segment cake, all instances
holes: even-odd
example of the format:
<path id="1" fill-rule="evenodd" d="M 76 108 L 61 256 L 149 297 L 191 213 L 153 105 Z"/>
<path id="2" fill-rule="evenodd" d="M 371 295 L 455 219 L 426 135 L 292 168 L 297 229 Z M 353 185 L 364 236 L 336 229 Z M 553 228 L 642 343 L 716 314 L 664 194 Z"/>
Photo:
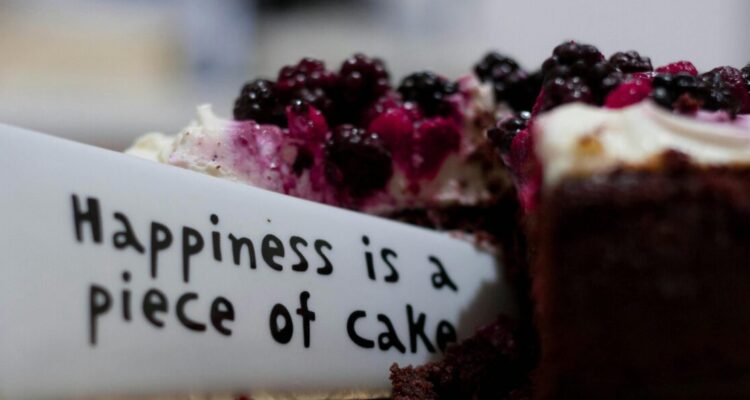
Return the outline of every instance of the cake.
<path id="1" fill-rule="evenodd" d="M 544 85 L 532 111 L 502 120 L 490 133 L 507 165 L 512 169 L 524 214 L 520 222 L 527 235 L 535 324 L 539 337 L 540 359 L 532 378 L 534 399 L 574 398 L 579 399 L 614 398 L 664 399 L 681 398 L 745 398 L 750 396 L 750 357 L 744 344 L 750 318 L 745 299 L 750 279 L 745 266 L 750 260 L 746 242 L 750 227 L 748 194 L 750 165 L 750 129 L 748 85 L 749 68 L 720 67 L 700 74 L 690 62 L 681 61 L 652 70 L 650 60 L 635 52 L 617 53 L 607 60 L 595 47 L 568 41 L 557 47 L 543 66 Z"/>
<path id="2" fill-rule="evenodd" d="M 493 52 L 482 58 L 468 75 L 454 82 L 428 71 L 408 75 L 395 88 L 382 61 L 359 54 L 347 59 L 336 72 L 327 69 L 321 61 L 310 59 L 282 68 L 275 80 L 259 79 L 246 84 L 235 104 L 233 118 L 218 118 L 207 105 L 199 107 L 197 120 L 175 136 L 150 134 L 140 138 L 128 152 L 150 159 L 322 203 L 443 230 L 499 248 L 518 291 L 519 318 L 501 318 L 463 342 L 449 347 L 443 359 L 420 366 L 392 366 L 393 400 L 473 398 L 477 399 L 630 398 L 750 398 L 750 357 L 743 345 L 750 316 L 743 302 L 750 278 L 742 265 L 750 259 L 743 241 L 750 232 L 750 118 L 750 67 L 720 67 L 700 74 L 690 62 L 679 61 L 654 69 L 650 59 L 634 51 L 618 52 L 607 58 L 594 46 L 564 41 L 534 73 L 523 69 L 512 58 Z"/>

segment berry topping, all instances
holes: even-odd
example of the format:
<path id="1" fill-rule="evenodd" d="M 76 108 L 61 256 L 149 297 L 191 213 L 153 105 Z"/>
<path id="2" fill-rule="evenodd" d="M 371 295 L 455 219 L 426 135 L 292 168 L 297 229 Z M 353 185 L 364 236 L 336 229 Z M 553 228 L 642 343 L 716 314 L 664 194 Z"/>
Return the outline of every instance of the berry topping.
<path id="1" fill-rule="evenodd" d="M 656 73 L 664 73 L 671 74 L 686 73 L 694 76 L 698 75 L 697 69 L 695 67 L 691 62 L 687 61 L 679 61 L 677 62 L 671 63 L 656 69 Z"/>
<path id="2" fill-rule="evenodd" d="M 310 143 L 321 143 L 325 138 L 328 130 L 328 126 L 324 117 L 320 111 L 299 99 L 295 99 L 290 106 L 287 107 L 286 112 L 290 136 L 304 140 Z"/>
<path id="3" fill-rule="evenodd" d="M 508 57 L 495 52 L 490 52 L 474 66 L 474 72 L 482 82 L 494 82 L 496 76 L 503 76 L 513 72 L 519 70 L 520 68 L 516 61 Z"/>
<path id="4" fill-rule="evenodd" d="M 389 76 L 383 61 L 377 58 L 370 58 L 360 53 L 358 53 L 344 61 L 340 69 L 339 74 L 340 87 L 342 100 L 351 108 L 359 109 L 371 103 L 390 89 Z"/>
<path id="5" fill-rule="evenodd" d="M 645 72 L 652 71 L 653 69 L 650 58 L 641 56 L 638 52 L 632 50 L 625 52 L 618 52 L 612 55 L 609 59 L 610 64 L 624 73 Z"/>
<path id="6" fill-rule="evenodd" d="M 370 123 L 369 128 L 370 132 L 377 133 L 383 140 L 387 148 L 391 150 L 394 160 L 401 165 L 408 168 L 411 156 L 410 151 L 410 145 L 414 130 L 414 119 L 409 110 L 402 107 L 395 107 L 387 110 L 381 114 Z"/>
<path id="7" fill-rule="evenodd" d="M 461 134 L 459 129 L 454 122 L 448 119 L 440 117 L 435 117 L 421 122 L 415 132 L 413 138 L 411 159 L 412 165 L 412 176 L 418 178 L 430 178 L 434 177 L 449 154 L 458 150 L 460 145 Z"/>
<path id="8" fill-rule="evenodd" d="M 236 120 L 253 120 L 260 124 L 274 124 L 283 126 L 287 123 L 284 117 L 284 107 L 279 101 L 277 96 L 275 83 L 271 81 L 263 79 L 257 79 L 244 85 L 239 96 L 235 101 L 233 114 Z"/>
<path id="9" fill-rule="evenodd" d="M 450 105 L 446 100 L 448 96 L 457 92 L 457 85 L 429 71 L 424 71 L 411 74 L 404 78 L 398 88 L 403 100 L 417 103 L 422 111 L 426 116 L 443 115 L 447 115 L 451 113 L 452 109 Z"/>
<path id="10" fill-rule="evenodd" d="M 495 101 L 496 103 L 507 102 L 513 109 L 520 110 L 530 110 L 541 87 L 541 71 L 530 75 L 520 68 L 516 61 L 508 57 L 495 52 L 490 52 L 474 66 L 474 71 L 481 81 L 492 83 Z"/>
<path id="11" fill-rule="evenodd" d="M 746 113 L 750 112 L 750 94 L 746 85 L 745 80 L 746 78 L 740 70 L 729 66 L 724 66 L 715 68 L 712 70 L 701 75 L 702 79 L 714 82 L 720 80 L 721 85 L 725 86 L 731 94 L 731 97 L 735 99 L 739 104 L 739 108 L 738 112 L 742 113 Z"/>
<path id="12" fill-rule="evenodd" d="M 713 111 L 722 110 L 732 115 L 736 115 L 740 107 L 739 99 L 733 97 L 732 88 L 722 78 L 720 73 L 714 71 L 698 76 L 694 76 L 689 73 L 683 72 L 676 74 L 657 74 L 653 80 L 653 90 L 651 96 L 656 103 L 664 107 L 682 112 L 691 113 L 700 108 Z"/>
<path id="13" fill-rule="evenodd" d="M 336 74 L 325 69 L 325 65 L 322 61 L 310 58 L 304 58 L 296 65 L 283 67 L 279 73 L 276 86 L 282 100 L 287 104 L 294 99 L 302 99 L 327 115 L 332 112 L 333 103 L 331 96 L 338 82 L 338 78 Z"/>
<path id="14" fill-rule="evenodd" d="M 620 85 L 608 94 L 604 105 L 609 108 L 622 108 L 639 102 L 647 98 L 650 94 L 652 89 L 651 78 L 644 76 L 633 76 L 630 80 Z"/>
<path id="15" fill-rule="evenodd" d="M 750 93 L 750 64 L 749 62 L 746 66 L 741 69 L 741 71 L 745 84 L 746 88 Z"/>
<path id="16" fill-rule="evenodd" d="M 593 92 L 582 78 L 577 76 L 567 78 L 559 77 L 546 82 L 543 87 L 544 95 L 541 105 L 541 111 L 549 110 L 559 105 L 574 102 L 583 102 L 593 104 L 594 96 Z"/>
<path id="17" fill-rule="evenodd" d="M 527 128 L 531 115 L 529 112 L 521 112 L 514 115 L 507 117 L 500 121 L 492 128 L 488 130 L 487 135 L 488 137 L 498 149 L 502 155 L 506 155 L 510 153 L 512 141 L 522 131 Z"/>
<path id="18" fill-rule="evenodd" d="M 326 162 L 326 176 L 333 185 L 342 185 L 351 196 L 362 197 L 384 187 L 392 175 L 391 155 L 386 149 L 382 140 L 376 133 L 371 133 L 364 129 L 348 125 L 341 125 L 332 131 L 325 144 Z"/>
<path id="19" fill-rule="evenodd" d="M 603 55 L 593 46 L 571 42 L 567 42 L 555 47 L 552 56 L 543 63 L 542 70 L 544 77 L 544 91 L 545 95 L 541 103 L 541 111 L 548 110 L 561 104 L 578 101 L 594 104 L 602 104 L 608 93 L 622 82 L 622 72 L 604 59 Z"/>

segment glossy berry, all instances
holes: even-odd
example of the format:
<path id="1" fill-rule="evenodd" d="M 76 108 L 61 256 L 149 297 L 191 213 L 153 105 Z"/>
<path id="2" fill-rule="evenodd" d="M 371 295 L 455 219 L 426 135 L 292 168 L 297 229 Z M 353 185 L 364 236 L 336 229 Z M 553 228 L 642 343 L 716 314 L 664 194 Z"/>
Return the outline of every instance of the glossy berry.
<path id="1" fill-rule="evenodd" d="M 594 94 L 583 78 L 576 76 L 566 78 L 559 77 L 545 83 L 543 87 L 544 95 L 541 106 L 541 111 L 549 110 L 557 106 L 568 103 L 575 102 L 594 103 Z"/>
<path id="2" fill-rule="evenodd" d="M 702 79 L 708 81 L 713 82 L 713 85 L 719 89 L 718 92 L 722 92 L 724 89 L 728 91 L 734 102 L 736 102 L 737 112 L 742 113 L 746 113 L 750 112 L 750 94 L 747 88 L 746 82 L 746 78 L 741 70 L 728 66 L 721 66 L 713 69 L 701 75 Z M 719 108 L 725 108 L 720 105 Z"/>
<path id="3" fill-rule="evenodd" d="M 410 163 L 410 149 L 411 141 L 413 136 L 415 120 L 408 109 L 401 107 L 393 107 L 383 112 L 370 123 L 368 128 L 370 132 L 377 133 L 383 141 L 387 149 L 391 151 L 393 158 L 399 165 L 406 166 Z"/>
<path id="4" fill-rule="evenodd" d="M 595 46 L 570 41 L 558 45 L 553 51 L 552 56 L 545 61 L 542 66 L 542 70 L 545 82 L 560 77 L 566 78 L 572 76 L 580 76 L 590 69 L 593 65 L 605 60 L 604 57 Z"/>
<path id="5" fill-rule="evenodd" d="M 508 57 L 495 52 L 490 52 L 483 57 L 474 67 L 474 71 L 477 76 L 483 82 L 494 82 L 497 77 L 505 76 L 520 69 L 520 68 L 516 61 Z"/>
<path id="6" fill-rule="evenodd" d="M 521 112 L 508 117 L 496 123 L 494 127 L 488 130 L 487 135 L 488 137 L 500 152 L 501 154 L 506 155 L 510 153 L 512 141 L 520 132 L 527 128 L 531 115 L 529 112 Z"/>
<path id="7" fill-rule="evenodd" d="M 294 99 L 292 103 L 286 110 L 286 116 L 288 124 L 289 135 L 294 138 L 299 139 L 306 144 L 318 144 L 323 142 L 328 131 L 328 126 L 325 118 L 319 110 L 299 99 Z"/>
<path id="8" fill-rule="evenodd" d="M 342 100 L 352 108 L 360 108 L 371 103 L 384 94 L 390 89 L 389 76 L 383 61 L 377 58 L 370 58 L 360 53 L 358 53 L 344 61 L 339 72 L 339 84 Z"/>
<path id="9" fill-rule="evenodd" d="M 572 42 L 567 42 L 555 47 L 552 56 L 545 61 L 542 67 L 545 93 L 542 110 L 547 110 L 561 104 L 574 101 L 581 101 L 594 104 L 602 104 L 608 93 L 620 84 L 623 79 L 623 73 L 617 68 L 605 60 L 603 55 L 594 46 Z"/>
<path id="10" fill-rule="evenodd" d="M 351 196 L 360 197 L 370 194 L 374 191 L 385 187 L 392 174 L 392 167 L 391 156 L 380 137 L 375 133 L 371 133 L 364 129 L 348 125 L 341 125 L 332 131 L 325 144 L 326 166 L 326 176 L 333 185 L 341 185 Z"/>
<path id="11" fill-rule="evenodd" d="M 736 69 L 729 67 L 721 67 L 700 75 L 699 78 L 705 86 L 702 99 L 704 109 L 713 111 L 722 110 L 727 112 L 731 115 L 735 115 L 739 112 L 743 105 L 740 103 L 747 98 L 740 98 L 746 93 L 737 85 L 743 85 L 741 74 Z"/>
<path id="12" fill-rule="evenodd" d="M 656 70 L 657 73 L 668 74 L 672 74 L 685 73 L 690 75 L 697 76 L 698 74 L 697 70 L 691 62 L 687 61 L 677 61 L 658 68 Z"/>
<path id="13" fill-rule="evenodd" d="M 639 76 L 636 74 L 629 80 L 621 84 L 609 93 L 604 104 L 608 108 L 622 108 L 639 102 L 649 97 L 652 91 L 651 78 L 646 76 Z"/>
<path id="14" fill-rule="evenodd" d="M 706 85 L 697 77 L 685 72 L 675 74 L 659 74 L 654 77 L 652 83 L 652 91 L 651 96 L 654 101 L 661 106 L 672 110 L 675 102 L 681 97 L 686 95 L 699 101 L 705 97 Z"/>
<path id="15" fill-rule="evenodd" d="M 286 66 L 281 69 L 278 76 L 276 85 L 280 98 L 285 104 L 289 104 L 293 99 L 301 99 L 310 104 L 328 116 L 333 110 L 333 104 L 332 95 L 338 82 L 338 78 L 336 74 L 325 69 L 325 65 L 322 61 L 310 58 L 304 58 L 298 64 L 290 66 Z"/>
<path id="16" fill-rule="evenodd" d="M 253 120 L 260 124 L 274 124 L 282 126 L 286 125 L 283 104 L 279 101 L 275 83 L 264 79 L 257 79 L 244 85 L 239 96 L 235 101 L 233 115 L 236 120 Z"/>
<path id="17" fill-rule="evenodd" d="M 404 78 L 398 88 L 403 100 L 417 103 L 425 116 L 444 115 L 450 114 L 451 110 L 450 104 L 446 102 L 447 97 L 457 91 L 457 86 L 453 83 L 429 71 L 424 71 L 411 74 Z"/>
<path id="18" fill-rule="evenodd" d="M 646 72 L 654 70 L 653 69 L 650 58 L 642 56 L 636 51 L 631 50 L 626 52 L 618 52 L 614 54 L 609 58 L 609 62 L 611 65 L 624 73 Z"/>
<path id="19" fill-rule="evenodd" d="M 437 173 L 445 160 L 450 154 L 458 150 L 460 146 L 461 134 L 459 129 L 454 122 L 446 118 L 440 117 L 435 117 L 421 121 L 416 130 L 412 139 L 411 172 L 412 177 L 429 179 L 434 177 Z"/>

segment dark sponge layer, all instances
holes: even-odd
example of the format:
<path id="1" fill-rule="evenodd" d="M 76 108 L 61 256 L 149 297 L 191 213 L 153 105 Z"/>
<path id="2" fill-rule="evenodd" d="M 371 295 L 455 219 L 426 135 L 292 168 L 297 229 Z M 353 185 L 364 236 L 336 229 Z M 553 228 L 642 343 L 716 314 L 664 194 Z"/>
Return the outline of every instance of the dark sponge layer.
<path id="1" fill-rule="evenodd" d="M 611 398 L 663 399 L 672 398 L 750 398 L 750 169 L 700 169 L 683 166 L 659 172 L 621 171 L 605 176 L 568 180 L 545 194 L 537 223 L 538 251 L 532 266 L 533 293 L 541 345 L 541 362 L 535 377 L 535 399 L 564 398 L 588 399 Z"/>

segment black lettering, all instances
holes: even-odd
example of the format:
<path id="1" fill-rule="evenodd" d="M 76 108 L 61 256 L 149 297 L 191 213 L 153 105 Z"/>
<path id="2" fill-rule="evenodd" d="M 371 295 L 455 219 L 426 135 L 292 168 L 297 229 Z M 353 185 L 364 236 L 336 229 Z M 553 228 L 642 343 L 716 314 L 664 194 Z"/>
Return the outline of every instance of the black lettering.
<path id="1" fill-rule="evenodd" d="M 456 331 L 452 324 L 445 320 L 441 320 L 438 325 L 436 331 L 436 343 L 441 352 L 444 352 L 446 348 L 449 344 L 457 341 L 457 336 Z"/>
<path id="2" fill-rule="evenodd" d="M 269 323 L 272 336 L 277 343 L 286 344 L 290 342 L 293 335 L 293 322 L 290 314 L 286 307 L 279 303 L 277 303 L 272 309 Z M 283 327 L 279 327 L 278 320 L 280 316 L 284 320 Z"/>
<path id="3" fill-rule="evenodd" d="M 163 224 L 156 222 L 152 222 L 150 232 L 150 259 L 151 277 L 155 279 L 157 276 L 158 265 L 157 261 L 159 252 L 168 248 L 172 242 L 172 235 L 169 229 Z"/>
<path id="4" fill-rule="evenodd" d="M 431 278 L 432 284 L 438 290 L 445 286 L 449 287 L 452 290 L 457 292 L 458 290 L 457 286 L 452 280 L 445 269 L 441 261 L 437 257 L 433 256 L 429 256 L 427 259 L 435 265 L 436 265 L 439 271 L 432 274 Z"/>
<path id="5" fill-rule="evenodd" d="M 212 240 L 213 256 L 216 261 L 222 261 L 221 244 L 221 234 L 217 231 L 212 231 Z M 215 225 L 219 223 L 218 215 L 212 214 L 210 218 L 211 222 Z"/>
<path id="6" fill-rule="evenodd" d="M 391 249 L 387 248 L 381 249 L 381 257 L 383 261 L 389 268 L 391 272 L 384 278 L 385 282 L 395 283 L 399 280 L 399 276 L 398 272 L 392 262 L 390 258 L 397 258 L 397 253 Z"/>
<path id="7" fill-rule="evenodd" d="M 421 338 L 426 348 L 429 352 L 434 353 L 435 349 L 427 337 L 424 330 L 425 328 L 426 316 L 424 313 L 420 313 L 416 321 L 414 321 L 413 309 L 411 305 L 406 305 L 410 340 L 411 353 L 417 353 L 417 339 Z"/>
<path id="8" fill-rule="evenodd" d="M 144 315 L 150 323 L 158 328 L 162 328 L 164 324 L 163 320 L 157 318 L 157 313 L 165 313 L 168 308 L 168 304 L 167 299 L 163 293 L 157 289 L 153 288 L 146 292 L 143 298 L 142 307 Z"/>
<path id="9" fill-rule="evenodd" d="M 76 237 L 79 242 L 83 242 L 83 224 L 86 223 L 90 224 L 93 241 L 96 243 L 101 243 L 102 239 L 102 228 L 100 208 L 98 199 L 89 196 L 86 200 L 87 207 L 86 211 L 81 210 L 78 197 L 77 195 L 73 194 L 72 197 L 73 215 Z"/>
<path id="10" fill-rule="evenodd" d="M 310 322 L 315 320 L 315 312 L 309 310 L 307 303 L 310 297 L 310 295 L 307 291 L 303 291 L 300 295 L 300 308 L 296 309 L 296 313 L 302 317 L 303 321 L 303 340 L 305 349 L 310 347 Z"/>
<path id="11" fill-rule="evenodd" d="M 274 260 L 275 258 L 284 256 L 285 252 L 282 241 L 276 236 L 272 234 L 267 234 L 263 239 L 261 249 L 262 256 L 266 264 L 273 269 L 277 271 L 283 271 L 283 266 Z"/>
<path id="12" fill-rule="evenodd" d="M 111 307 L 111 296 L 105 288 L 97 285 L 91 285 L 89 292 L 89 340 L 91 345 L 95 346 L 97 342 L 97 323 L 99 316 L 109 311 Z"/>
<path id="13" fill-rule="evenodd" d="M 308 244 L 306 240 L 298 236 L 290 236 L 290 245 L 293 251 L 299 259 L 299 261 L 291 266 L 291 269 L 295 271 L 302 272 L 306 271 L 308 268 L 308 262 L 305 257 L 302 253 L 298 246 L 306 247 Z"/>
<path id="14" fill-rule="evenodd" d="M 368 349 L 375 347 L 375 343 L 373 340 L 367 339 L 359 335 L 356 330 L 356 323 L 358 319 L 366 317 L 366 312 L 362 310 L 356 310 L 350 314 L 347 320 L 347 332 L 349 337 L 357 346 Z"/>
<path id="15" fill-rule="evenodd" d="M 231 336 L 232 330 L 224 326 L 224 321 L 234 321 L 235 315 L 232 303 L 224 297 L 217 297 L 212 303 L 211 308 L 210 319 L 213 326 L 217 331 L 226 336 Z"/>
<path id="16" fill-rule="evenodd" d="M 319 239 L 315 241 L 314 245 L 316 252 L 324 262 L 323 266 L 317 269 L 318 274 L 323 275 L 328 275 L 332 274 L 333 270 L 333 265 L 330 261 L 328 257 L 324 253 L 322 249 L 333 250 L 332 246 L 329 242 Z"/>
<path id="17" fill-rule="evenodd" d="M 189 283 L 190 271 L 190 258 L 194 255 L 199 253 L 204 248 L 204 241 L 200 233 L 196 230 L 190 227 L 184 226 L 182 231 L 182 235 L 183 279 L 185 283 Z"/>
<path id="18" fill-rule="evenodd" d="M 191 319 L 186 315 L 185 311 L 185 307 L 188 302 L 198 299 L 198 295 L 192 292 L 188 292 L 179 297 L 176 306 L 176 314 L 179 321 L 186 327 L 191 330 L 200 332 L 205 331 L 206 325 L 202 323 L 197 322 Z"/>
<path id="19" fill-rule="evenodd" d="M 388 351 L 391 347 L 395 347 L 399 352 L 403 353 L 407 352 L 405 347 L 398 337 L 392 324 L 389 318 L 382 314 L 378 314 L 377 319 L 385 325 L 388 331 L 382 333 L 378 336 L 378 340 L 379 348 L 383 351 Z"/>
<path id="20" fill-rule="evenodd" d="M 368 278 L 372 280 L 376 280 L 375 270 L 372 253 L 368 251 L 365 251 L 365 257 L 368 275 Z M 362 242 L 367 246 L 370 244 L 369 239 L 366 235 L 362 237 Z"/>
<path id="21" fill-rule="evenodd" d="M 241 260 L 241 256 L 243 247 L 247 248 L 247 251 L 249 259 L 249 265 L 251 269 L 256 269 L 256 261 L 253 242 L 249 238 L 242 237 L 236 238 L 233 234 L 229 234 L 229 238 L 232 244 L 233 261 L 235 265 L 240 265 Z"/>
<path id="22" fill-rule="evenodd" d="M 143 254 L 145 250 L 142 244 L 138 240 L 127 217 L 123 214 L 119 212 L 115 212 L 113 217 L 123 225 L 123 230 L 114 233 L 112 238 L 115 249 L 123 249 L 129 246 L 134 248 L 137 252 Z"/>
<path id="23" fill-rule="evenodd" d="M 131 321 L 131 292 L 127 289 L 123 289 L 122 294 L 122 311 L 123 319 L 127 321 Z M 122 278 L 125 283 L 128 283 L 130 280 L 130 273 L 126 271 L 122 273 Z"/>

